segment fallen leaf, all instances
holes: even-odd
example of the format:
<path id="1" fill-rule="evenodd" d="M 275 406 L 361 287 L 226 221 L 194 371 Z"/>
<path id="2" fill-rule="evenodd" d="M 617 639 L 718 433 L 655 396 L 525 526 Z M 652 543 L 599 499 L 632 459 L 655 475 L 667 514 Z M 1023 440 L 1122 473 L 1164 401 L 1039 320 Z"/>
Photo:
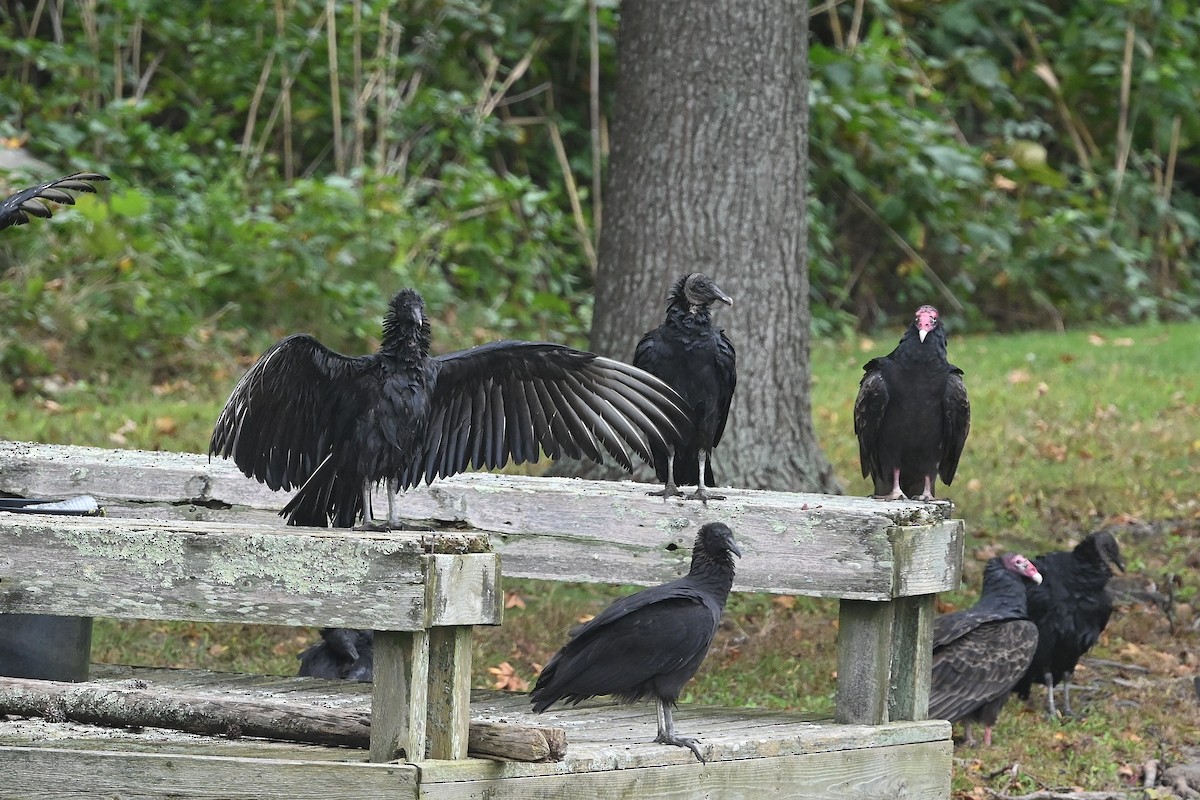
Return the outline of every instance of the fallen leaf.
<path id="1" fill-rule="evenodd" d="M 526 609 L 526 603 L 523 597 L 515 590 L 510 590 L 505 593 L 504 609 L 510 609 L 515 608 L 522 609 Z"/>
<path id="2" fill-rule="evenodd" d="M 1027 382 L 1032 379 L 1029 372 L 1023 369 L 1018 369 L 1009 372 L 1007 378 L 1008 382 L 1012 385 L 1016 385 Z"/>
<path id="3" fill-rule="evenodd" d="M 775 595 L 772 602 L 777 606 L 781 608 L 790 610 L 796 605 L 796 597 L 791 595 Z"/>
<path id="4" fill-rule="evenodd" d="M 528 681 L 522 678 L 516 673 L 515 668 L 506 660 L 497 666 L 488 668 L 488 672 L 495 677 L 493 689 L 509 691 L 527 691 L 529 687 Z"/>
<path id="5" fill-rule="evenodd" d="M 1101 335 L 1094 333 L 1090 333 L 1087 338 L 1089 343 L 1095 346 L 1102 346 L 1107 342 Z"/>
<path id="6" fill-rule="evenodd" d="M 156 432 L 161 435 L 173 435 L 178 430 L 178 423 L 174 418 L 167 416 L 157 417 L 154 421 L 154 428 Z"/>

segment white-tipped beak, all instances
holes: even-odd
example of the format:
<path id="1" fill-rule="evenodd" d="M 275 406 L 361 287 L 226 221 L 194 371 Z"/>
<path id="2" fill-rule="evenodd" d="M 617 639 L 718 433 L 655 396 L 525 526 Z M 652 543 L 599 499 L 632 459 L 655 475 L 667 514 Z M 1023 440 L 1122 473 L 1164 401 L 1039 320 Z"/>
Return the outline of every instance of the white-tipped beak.
<path id="1" fill-rule="evenodd" d="M 921 342 L 923 342 L 929 332 L 923 328 L 918 330 L 919 337 Z"/>
<path id="2" fill-rule="evenodd" d="M 1042 575 L 1039 573 L 1035 573 L 1029 577 L 1034 583 L 1040 585 L 1043 581 Z"/>

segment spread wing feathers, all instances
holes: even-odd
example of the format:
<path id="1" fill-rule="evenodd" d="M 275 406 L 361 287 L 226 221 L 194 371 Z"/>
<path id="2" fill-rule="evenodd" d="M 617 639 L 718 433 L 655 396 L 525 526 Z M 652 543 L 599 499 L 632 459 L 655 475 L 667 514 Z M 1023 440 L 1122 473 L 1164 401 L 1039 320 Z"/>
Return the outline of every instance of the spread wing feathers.
<path id="1" fill-rule="evenodd" d="M 243 473 L 266 484 L 271 490 L 288 490 L 303 484 L 317 469 L 341 435 L 336 422 L 355 419 L 357 414 L 341 407 L 362 394 L 338 389 L 353 380 L 371 364 L 371 356 L 351 357 L 332 351 L 308 334 L 295 334 L 282 340 L 266 351 L 234 388 L 215 425 L 208 454 L 232 458 Z"/>
<path id="2" fill-rule="evenodd" d="M 944 415 L 942 445 L 943 449 L 939 467 L 939 475 L 946 484 L 952 483 L 970 427 L 970 406 L 961 368 L 951 366 L 951 371 L 948 377 L 943 401 Z"/>
<path id="3" fill-rule="evenodd" d="M 860 382 L 860 387 L 854 406 L 854 427 L 859 444 L 861 469 L 863 477 L 881 473 L 881 467 L 878 462 L 878 439 L 880 426 L 885 414 L 889 400 L 888 389 L 882 373 L 874 359 L 865 366 L 865 373 Z"/>
<path id="4" fill-rule="evenodd" d="M 434 358 L 436 375 L 430 400 L 429 422 L 425 440 L 399 478 L 402 488 L 476 468 L 498 468 L 511 460 L 516 463 L 536 461 L 543 450 L 551 459 L 566 456 L 603 461 L 605 452 L 627 469 L 633 469 L 633 456 L 652 463 L 656 453 L 664 453 L 691 431 L 684 401 L 661 380 L 633 366 L 551 343 L 502 341 Z"/>
<path id="5" fill-rule="evenodd" d="M 15 225 L 21 225 L 29 222 L 29 217 L 48 218 L 52 216 L 51 209 L 40 200 L 45 200 L 73 206 L 75 199 L 69 192 L 96 193 L 96 188 L 89 182 L 110 180 L 106 175 L 92 172 L 78 172 L 38 186 L 21 191 L 9 197 L 0 204 L 0 229 Z"/>
<path id="6" fill-rule="evenodd" d="M 655 691 L 655 679 L 680 686 L 691 678 L 709 648 L 716 629 L 716 619 L 698 592 L 690 596 L 677 593 L 673 596 L 654 598 L 613 616 L 611 606 L 600 616 L 575 629 L 568 644 L 547 664 L 533 698 L 535 711 L 543 710 L 561 699 L 573 704 L 594 695 L 613 694 L 627 701 L 635 701 Z"/>
<path id="7" fill-rule="evenodd" d="M 1037 645 L 1037 626 L 1025 619 L 985 623 L 949 645 L 934 649 L 929 710 L 929 717 L 934 719 L 959 720 L 983 705 L 1008 693 L 1028 668 Z"/>

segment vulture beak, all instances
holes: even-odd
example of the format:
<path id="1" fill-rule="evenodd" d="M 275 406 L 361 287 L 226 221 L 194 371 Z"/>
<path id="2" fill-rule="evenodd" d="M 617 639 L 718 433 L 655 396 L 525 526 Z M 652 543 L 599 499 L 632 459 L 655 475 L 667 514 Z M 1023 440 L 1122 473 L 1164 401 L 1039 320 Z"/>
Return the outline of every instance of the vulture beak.
<path id="1" fill-rule="evenodd" d="M 732 307 L 734 303 L 732 298 L 719 288 L 714 285 L 713 289 L 716 299 L 731 307 Z"/>
<path id="2" fill-rule="evenodd" d="M 924 328 L 919 328 L 918 333 L 920 341 L 923 342 L 927 335 L 929 331 Z"/>
<path id="3" fill-rule="evenodd" d="M 731 540 L 729 543 L 729 550 L 735 554 L 739 557 L 742 557 L 742 552 L 736 543 Z"/>

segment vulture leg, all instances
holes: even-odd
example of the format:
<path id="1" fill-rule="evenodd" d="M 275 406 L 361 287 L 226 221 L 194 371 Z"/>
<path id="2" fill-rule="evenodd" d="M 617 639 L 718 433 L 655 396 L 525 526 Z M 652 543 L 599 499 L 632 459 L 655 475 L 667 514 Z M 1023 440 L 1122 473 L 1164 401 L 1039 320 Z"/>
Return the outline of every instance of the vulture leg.
<path id="1" fill-rule="evenodd" d="M 972 725 L 971 721 L 964 721 L 964 743 L 968 746 L 973 747 L 977 744 L 973 734 Z"/>
<path id="2" fill-rule="evenodd" d="M 1071 708 L 1069 693 L 1069 689 L 1073 675 L 1073 671 L 1067 673 L 1064 678 L 1063 684 L 1063 713 L 1064 717 L 1068 717 L 1073 716 L 1073 712 Z"/>
<path id="3" fill-rule="evenodd" d="M 724 495 L 710 494 L 707 490 L 704 484 L 706 465 L 709 454 L 707 450 L 699 450 L 699 480 L 697 490 L 687 498 L 699 500 L 706 505 L 708 500 L 722 500 L 726 499 Z"/>
<path id="4" fill-rule="evenodd" d="M 701 763 L 707 763 L 699 751 L 699 740 L 693 737 L 685 737 L 676 735 L 674 728 L 672 706 L 669 702 L 664 701 L 660 696 L 656 700 L 658 719 L 658 733 L 654 742 L 689 748 Z"/>
<path id="5" fill-rule="evenodd" d="M 385 521 L 381 522 L 374 519 L 371 508 L 371 486 L 369 483 L 363 487 L 363 519 L 361 524 L 352 528 L 352 530 L 361 531 L 384 531 L 388 530 L 388 523 Z"/>
<path id="6" fill-rule="evenodd" d="M 926 475 L 924 479 L 924 491 L 920 496 L 914 499 L 921 501 L 930 501 L 935 499 L 933 492 L 933 475 Z"/>
<path id="7" fill-rule="evenodd" d="M 1052 674 L 1047 672 L 1044 676 L 1047 689 L 1048 711 L 1050 718 L 1053 719 L 1057 716 L 1054 694 L 1054 684 Z"/>
<path id="8" fill-rule="evenodd" d="M 670 497 L 683 495 L 674 482 L 673 461 L 674 463 L 674 454 L 672 451 L 667 458 L 667 478 L 664 488 L 661 490 L 646 492 L 650 496 L 660 496 L 665 500 Z"/>
<path id="9" fill-rule="evenodd" d="M 900 471 L 898 467 L 893 470 L 893 487 L 892 492 L 888 495 L 877 495 L 875 499 L 894 500 L 907 500 L 907 497 L 900 488 Z"/>
<path id="10" fill-rule="evenodd" d="M 983 743 L 984 747 L 991 747 L 992 725 L 985 725 L 984 730 L 984 738 Z"/>

